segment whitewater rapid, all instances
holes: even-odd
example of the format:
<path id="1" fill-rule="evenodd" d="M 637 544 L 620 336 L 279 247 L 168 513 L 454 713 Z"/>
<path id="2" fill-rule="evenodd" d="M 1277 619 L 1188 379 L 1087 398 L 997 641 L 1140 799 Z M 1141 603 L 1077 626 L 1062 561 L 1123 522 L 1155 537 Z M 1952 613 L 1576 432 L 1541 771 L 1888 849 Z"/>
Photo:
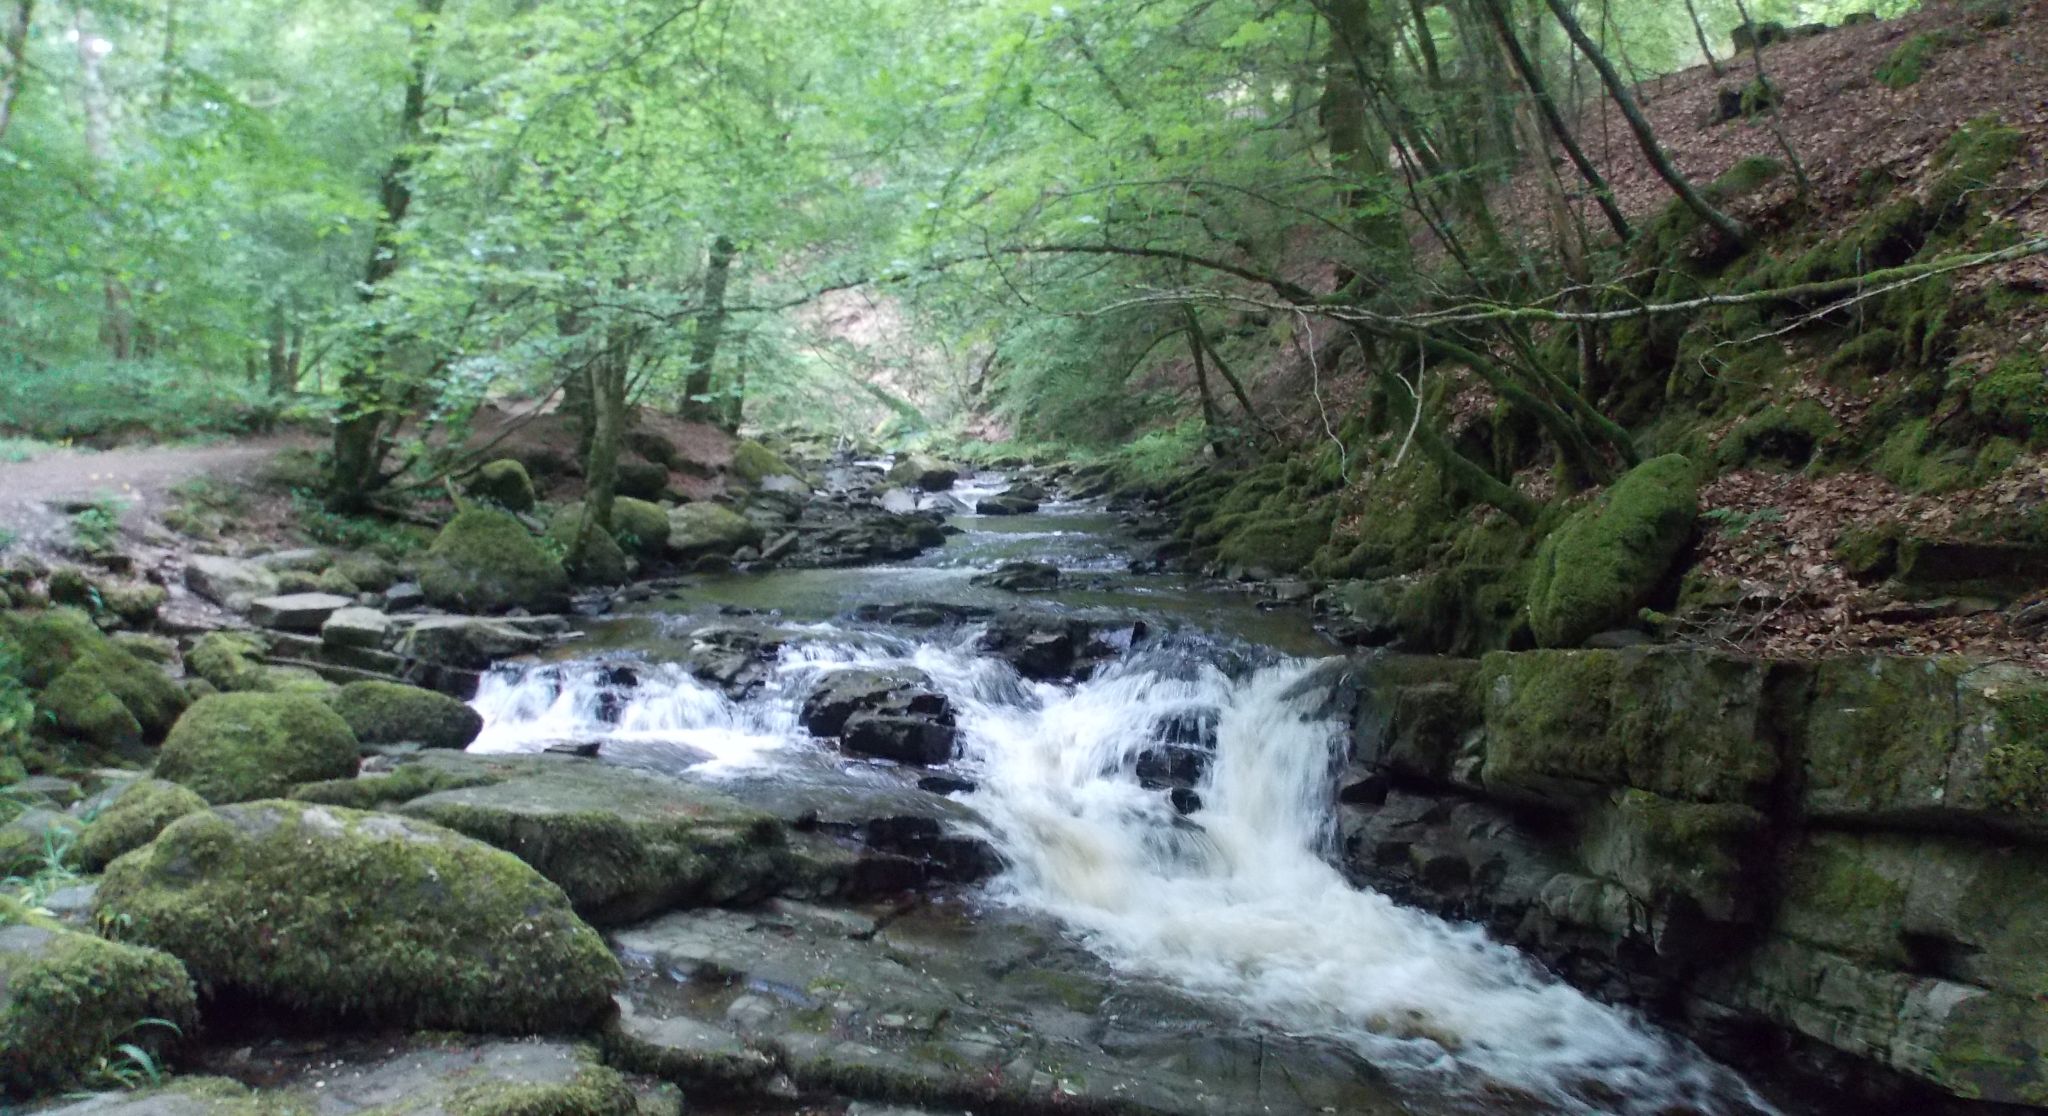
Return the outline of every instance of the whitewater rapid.
<path id="1" fill-rule="evenodd" d="M 695 777 L 771 769 L 801 750 L 827 748 L 800 729 L 796 708 L 819 676 L 839 668 L 916 666 L 953 702 L 961 737 L 957 767 L 977 788 L 960 797 L 979 814 L 1008 867 L 987 889 L 995 900 L 1053 916 L 1116 968 L 1171 983 L 1289 1033 L 1334 1038 L 1410 1086 L 1521 1095 L 1515 1104 L 1562 1112 L 1769 1111 L 1733 1074 L 1633 1015 L 1593 1001 L 1474 927 L 1454 924 L 1349 885 L 1333 864 L 1335 788 L 1344 726 L 1316 715 L 1323 698 L 1313 661 L 1284 660 L 1238 670 L 1244 654 L 1199 640 L 1167 640 L 1126 656 L 1080 685 L 1028 683 L 1001 661 L 972 652 L 972 631 L 929 642 L 825 629 L 786 649 L 766 685 L 737 703 L 674 666 L 644 665 L 624 701 L 600 695 L 604 668 L 591 665 L 500 670 L 487 678 L 476 702 L 487 723 L 474 751 L 528 751 L 562 739 L 603 739 L 606 750 L 676 748 Z M 1135 773 L 1139 756 L 1157 744 L 1163 725 L 1207 722 L 1214 723 L 1214 755 L 1198 782 L 1200 807 L 1186 818 Z"/>

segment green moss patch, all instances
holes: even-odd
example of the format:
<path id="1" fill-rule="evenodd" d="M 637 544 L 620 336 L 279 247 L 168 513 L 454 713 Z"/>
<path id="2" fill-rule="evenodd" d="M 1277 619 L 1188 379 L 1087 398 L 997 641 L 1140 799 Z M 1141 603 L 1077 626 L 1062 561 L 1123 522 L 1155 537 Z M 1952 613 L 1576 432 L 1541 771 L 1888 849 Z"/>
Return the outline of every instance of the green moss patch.
<path id="1" fill-rule="evenodd" d="M 547 552 L 519 521 L 505 512 L 473 507 L 458 514 L 439 534 L 421 564 L 421 586 L 431 604 L 455 610 L 490 613 L 522 608 L 536 612 L 558 612 L 568 604 L 568 576 L 559 560 Z"/>
<path id="2" fill-rule="evenodd" d="M 1669 455 L 1647 461 L 1621 477 L 1595 504 L 1577 512 L 1543 541 L 1535 556 L 1528 597 L 1531 628 L 1542 646 L 1573 646 L 1600 631 L 1630 622 L 1662 583 L 1690 537 L 1697 514 L 1697 484 L 1691 462 L 1680 455 Z"/>
<path id="3" fill-rule="evenodd" d="M 174 820 L 209 808 L 207 802 L 190 789 L 159 779 L 139 779 L 122 788 L 93 818 L 81 834 L 75 846 L 80 865 L 89 871 L 98 871 L 118 856 L 147 844 Z"/>
<path id="4" fill-rule="evenodd" d="M 282 795 L 299 783 L 343 777 L 357 770 L 359 745 L 345 720 L 320 699 L 306 695 L 240 693 L 205 697 L 184 714 L 166 739 L 157 766 L 158 776 L 187 786 L 211 803 L 228 803 Z"/>
<path id="5" fill-rule="evenodd" d="M 472 497 L 514 512 L 525 512 L 533 509 L 536 502 L 535 488 L 525 466 L 516 460 L 502 459 L 484 465 L 465 480 L 465 491 Z"/>
<path id="6" fill-rule="evenodd" d="M 0 1082 L 14 1098 L 83 1085 L 105 1059 L 119 1056 L 118 1044 L 132 1043 L 147 1051 L 162 1051 L 196 1023 L 195 991 L 183 965 L 166 953 L 43 925 L 17 924 L 0 927 Z M 169 1026 L 145 1023 L 159 1019 Z"/>
<path id="7" fill-rule="evenodd" d="M 429 748 L 463 749 L 476 739 L 484 724 L 481 715 L 464 703 L 437 692 L 403 684 L 379 681 L 363 681 L 344 686 L 331 702 L 361 745 L 416 743 Z"/>

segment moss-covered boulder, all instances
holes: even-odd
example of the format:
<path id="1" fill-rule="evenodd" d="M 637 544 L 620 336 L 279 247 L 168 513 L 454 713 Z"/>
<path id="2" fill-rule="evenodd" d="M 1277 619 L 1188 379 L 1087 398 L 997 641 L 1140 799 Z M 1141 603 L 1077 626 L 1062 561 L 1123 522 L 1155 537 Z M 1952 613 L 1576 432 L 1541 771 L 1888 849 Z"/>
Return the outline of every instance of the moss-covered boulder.
<path id="1" fill-rule="evenodd" d="M 527 512 L 535 506 L 536 498 L 534 485 L 524 465 L 515 460 L 501 459 L 485 464 L 465 480 L 465 490 L 471 497 L 491 503 L 513 512 Z"/>
<path id="2" fill-rule="evenodd" d="M 78 838 L 75 849 L 80 866 L 95 873 L 118 856 L 149 843 L 172 821 L 208 808 L 207 802 L 191 789 L 163 780 L 147 778 L 133 781 L 115 793 L 92 818 Z"/>
<path id="3" fill-rule="evenodd" d="M 567 562 L 567 572 L 576 584 L 591 586 L 614 586 L 624 584 L 631 576 L 630 563 L 624 550 L 612 534 L 594 530 L 585 551 Z M 584 506 L 580 501 L 563 506 L 549 521 L 548 536 L 566 554 L 572 554 L 577 534 L 581 529 Z"/>
<path id="4" fill-rule="evenodd" d="M 187 704 L 184 694 L 159 667 L 145 661 L 104 635 L 83 612 L 63 607 L 37 611 L 0 613 L 0 642 L 15 650 L 23 683 L 34 693 L 40 727 L 103 748 L 131 746 L 159 739 Z"/>
<path id="5" fill-rule="evenodd" d="M 557 612 L 568 605 L 569 580 L 560 560 L 548 553 L 518 520 L 503 511 L 473 507 L 458 514 L 435 540 L 421 564 L 420 584 L 429 602 L 443 608 L 475 612 L 503 612 L 517 607 L 537 612 Z"/>
<path id="6" fill-rule="evenodd" d="M 76 860 L 76 845 L 82 826 L 75 817 L 44 806 L 34 806 L 23 811 L 0 826 L 0 876 L 31 876 L 47 868 L 72 865 Z"/>
<path id="7" fill-rule="evenodd" d="M 1673 454 L 1647 461 L 1626 473 L 1594 504 L 1575 513 L 1542 542 L 1535 557 L 1528 598 L 1531 626 L 1539 644 L 1548 647 L 1576 646 L 1595 633 L 1631 622 L 1668 576 L 1673 564 L 1690 539 L 1699 508 L 1696 473 L 1689 459 Z"/>
<path id="8" fill-rule="evenodd" d="M 562 891 L 515 857 L 424 821 L 305 803 L 266 801 L 221 808 L 172 823 L 151 845 L 114 861 L 94 899 L 101 925 L 177 956 L 214 995 L 240 997 L 305 1016 L 378 1025 L 516 1032 L 575 1029 L 607 1011 L 622 972 L 600 937 L 574 915 Z"/>
<path id="9" fill-rule="evenodd" d="M 262 658 L 268 653 L 268 645 L 262 638 L 250 633 L 221 630 L 206 633 L 185 653 L 184 660 L 188 674 L 203 679 L 221 692 L 264 691 L 272 687 Z"/>
<path id="10" fill-rule="evenodd" d="M 191 980 L 177 959 L 157 950 L 113 942 L 34 919 L 0 927 L 0 1084 L 11 1099 L 80 1086 L 120 1044 L 134 1044 L 145 1052 L 162 1050 L 195 1024 L 196 998 Z"/>
<path id="11" fill-rule="evenodd" d="M 727 556 L 744 547 L 760 545 L 764 534 L 758 525 L 728 508 L 712 503 L 690 503 L 677 508 L 669 514 L 670 532 L 666 546 L 671 556 L 683 562 L 709 556 Z"/>
<path id="12" fill-rule="evenodd" d="M 388 771 L 366 771 L 355 777 L 311 783 L 295 788 L 290 797 L 296 800 L 368 810 L 400 804 L 441 791 L 491 785 L 516 776 L 527 757 L 484 757 L 449 751 L 425 752 Z"/>
<path id="13" fill-rule="evenodd" d="M 361 681 L 343 687 L 332 702 L 361 745 L 413 743 L 430 748 L 463 749 L 476 739 L 484 724 L 481 715 L 467 705 L 441 693 L 407 685 L 380 681 Z"/>
<path id="14" fill-rule="evenodd" d="M 670 480 L 670 472 L 667 466 L 650 461 L 627 458 L 619 461 L 615 481 L 615 491 L 617 495 L 646 500 L 659 499 L 667 492 Z"/>
<path id="15" fill-rule="evenodd" d="M 508 770 L 510 776 L 488 784 L 437 792 L 404 804 L 398 812 L 432 821 L 514 853 L 564 889 L 580 914 L 599 925 L 616 925 L 679 907 L 721 905 L 757 900 L 773 894 L 791 871 L 781 826 L 775 819 L 703 786 L 625 769 L 554 757 L 524 758 L 515 764 L 469 756 L 477 766 Z"/>
<path id="16" fill-rule="evenodd" d="M 728 469 L 730 476 L 742 485 L 751 488 L 759 487 L 766 478 L 777 476 L 799 477 L 798 471 L 779 456 L 756 441 L 747 440 L 740 443 L 736 448 Z"/>
<path id="17" fill-rule="evenodd" d="M 668 512 L 658 504 L 629 497 L 620 497 L 614 500 L 613 517 L 613 535 L 627 552 L 643 557 L 659 556 L 667 544 L 671 529 Z"/>
<path id="18" fill-rule="evenodd" d="M 283 795 L 297 784 L 347 776 L 356 771 L 360 746 L 345 720 L 318 697 L 296 694 L 239 693 L 214 695 L 198 701 L 181 717 L 166 739 L 157 764 L 157 776 L 185 785 L 213 804 L 230 803 Z"/>

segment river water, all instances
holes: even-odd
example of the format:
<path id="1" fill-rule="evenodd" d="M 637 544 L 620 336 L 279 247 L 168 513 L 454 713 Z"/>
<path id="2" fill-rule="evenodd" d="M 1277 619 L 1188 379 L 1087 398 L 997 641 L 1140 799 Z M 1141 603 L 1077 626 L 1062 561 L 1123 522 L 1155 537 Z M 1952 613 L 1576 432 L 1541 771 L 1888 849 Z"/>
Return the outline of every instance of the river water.
<path id="1" fill-rule="evenodd" d="M 595 626 L 581 656 L 627 651 L 648 661 L 623 709 L 600 710 L 597 666 L 500 669 L 476 699 L 488 723 L 473 751 L 523 751 L 566 738 L 603 739 L 606 755 L 707 779 L 773 777 L 778 768 L 838 760 L 798 725 L 797 707 L 819 677 L 841 667 L 919 667 L 952 700 L 962 747 L 952 767 L 975 788 L 955 796 L 974 811 L 1007 865 L 983 897 L 1053 918 L 1119 971 L 1168 983 L 1287 1033 L 1341 1041 L 1416 1097 L 1418 1110 L 1660 1113 L 1769 1111 L 1737 1077 L 1632 1014 L 1594 1002 L 1486 935 L 1349 886 L 1333 863 L 1335 783 L 1345 726 L 1317 717 L 1316 657 L 1332 653 L 1299 612 L 1261 611 L 1249 597 L 1182 579 L 1122 573 L 1130 547 L 1112 516 L 1086 505 L 1052 505 L 1036 516 L 954 519 L 965 530 L 940 551 L 899 567 L 721 577 Z M 1020 556 L 1055 562 L 1074 586 L 1021 604 L 1119 624 L 1143 619 L 1155 633 L 1082 684 L 1032 683 L 976 649 L 972 624 L 912 633 L 847 621 L 857 605 L 916 601 L 1017 608 L 1020 598 L 969 585 L 972 573 Z M 738 702 L 662 662 L 664 645 L 737 610 L 761 610 L 795 634 L 764 684 Z M 1201 807 L 1186 817 L 1136 774 L 1137 759 L 1169 725 L 1214 724 L 1214 753 L 1196 787 Z M 1517 1098 L 1493 1109 L 1488 1094 Z"/>

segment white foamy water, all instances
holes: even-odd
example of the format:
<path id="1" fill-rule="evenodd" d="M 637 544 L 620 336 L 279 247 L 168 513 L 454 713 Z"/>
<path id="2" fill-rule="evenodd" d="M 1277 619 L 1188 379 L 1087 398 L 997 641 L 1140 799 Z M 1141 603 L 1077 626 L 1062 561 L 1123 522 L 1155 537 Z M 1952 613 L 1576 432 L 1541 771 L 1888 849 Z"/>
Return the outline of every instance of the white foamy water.
<path id="1" fill-rule="evenodd" d="M 1502 1110 L 1622 1113 L 1769 1111 L 1733 1074 L 1632 1015 L 1592 1001 L 1486 935 L 1351 887 L 1331 863 L 1335 766 L 1343 726 L 1315 718 L 1314 663 L 1285 661 L 1233 679 L 1197 648 L 1155 649 L 1131 656 L 1077 687 L 1028 683 L 1000 662 L 950 646 L 877 637 L 794 645 L 762 692 L 736 704 L 674 668 L 647 668 L 610 729 L 599 715 L 595 668 L 550 668 L 491 678 L 477 703 L 488 723 L 477 750 L 530 750 L 556 740 L 601 737 L 643 747 L 664 741 L 709 753 L 704 773 L 775 763 L 785 749 L 816 748 L 795 721 L 795 708 L 817 676 L 836 667 L 913 665 L 927 671 L 955 705 L 963 744 L 959 764 L 979 785 L 965 800 L 979 811 L 1010 867 L 991 887 L 997 899 L 1055 916 L 1115 966 L 1177 985 L 1289 1032 L 1337 1039 L 1411 1085 L 1511 1091 L 1528 1098 Z M 1134 770 L 1138 756 L 1157 743 L 1162 723 L 1213 718 L 1216 751 L 1198 787 L 1203 808 L 1182 820 L 1161 790 L 1143 787 Z"/>

